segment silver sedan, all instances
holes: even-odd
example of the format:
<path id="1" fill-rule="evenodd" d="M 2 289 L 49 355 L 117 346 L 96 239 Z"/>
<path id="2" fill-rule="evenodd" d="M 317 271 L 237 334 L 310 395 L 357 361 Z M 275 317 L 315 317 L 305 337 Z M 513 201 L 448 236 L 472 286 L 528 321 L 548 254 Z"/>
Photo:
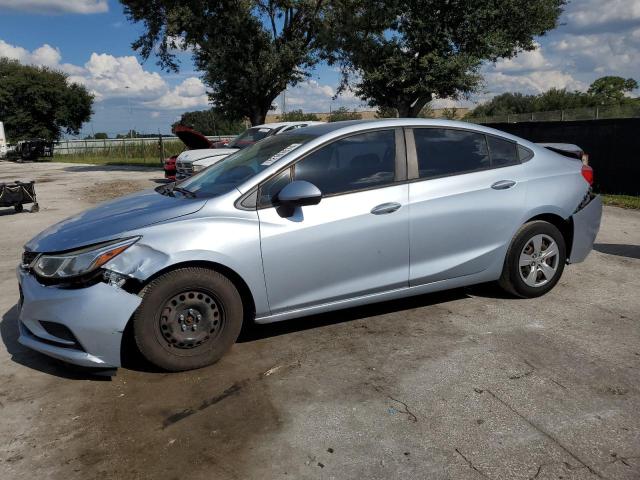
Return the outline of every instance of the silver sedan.
<path id="1" fill-rule="evenodd" d="M 117 199 L 54 225 L 27 243 L 18 275 L 20 284 L 20 343 L 46 354 L 82 366 L 112 368 L 120 365 L 123 340 L 131 334 L 139 350 L 151 362 L 171 372 L 201 367 L 217 361 L 236 340 L 244 322 L 267 323 L 365 304 L 493 281 L 516 297 L 538 297 L 555 287 L 567 263 L 582 262 L 590 251 L 599 227 L 602 203 L 591 191 L 592 168 L 519 138 L 492 129 L 465 123 L 433 120 L 401 119 L 379 121 L 341 122 L 314 126 L 271 137 L 240 151 L 188 180 Z"/>

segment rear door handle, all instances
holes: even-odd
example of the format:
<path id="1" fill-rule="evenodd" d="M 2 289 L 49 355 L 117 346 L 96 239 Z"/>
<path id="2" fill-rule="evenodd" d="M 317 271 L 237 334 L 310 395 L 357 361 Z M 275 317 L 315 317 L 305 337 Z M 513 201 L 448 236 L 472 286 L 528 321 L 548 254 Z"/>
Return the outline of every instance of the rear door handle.
<path id="1" fill-rule="evenodd" d="M 503 190 L 508 189 L 516 185 L 516 181 L 506 180 L 500 180 L 502 181 L 498 181 L 491 185 L 491 189 L 492 188 L 496 190 Z"/>
<path id="2" fill-rule="evenodd" d="M 401 208 L 401 204 L 394 202 L 390 202 L 388 203 L 384 203 L 377 206 L 372 209 L 371 213 L 375 215 L 387 214 L 392 213 Z"/>

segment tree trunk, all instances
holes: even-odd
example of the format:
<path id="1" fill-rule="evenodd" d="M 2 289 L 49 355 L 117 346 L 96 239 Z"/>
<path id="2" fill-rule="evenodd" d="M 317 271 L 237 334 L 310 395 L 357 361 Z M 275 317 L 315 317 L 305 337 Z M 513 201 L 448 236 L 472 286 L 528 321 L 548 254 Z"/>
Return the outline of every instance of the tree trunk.
<path id="1" fill-rule="evenodd" d="M 416 118 L 420 113 L 425 106 L 432 100 L 432 96 L 430 95 L 426 97 L 420 97 L 417 99 L 412 99 L 406 98 L 398 101 L 398 107 L 397 107 L 400 118 Z"/>
<path id="2" fill-rule="evenodd" d="M 266 118 L 267 110 L 261 109 L 260 107 L 251 108 L 251 110 L 249 117 L 252 126 L 260 125 L 265 123 Z"/>

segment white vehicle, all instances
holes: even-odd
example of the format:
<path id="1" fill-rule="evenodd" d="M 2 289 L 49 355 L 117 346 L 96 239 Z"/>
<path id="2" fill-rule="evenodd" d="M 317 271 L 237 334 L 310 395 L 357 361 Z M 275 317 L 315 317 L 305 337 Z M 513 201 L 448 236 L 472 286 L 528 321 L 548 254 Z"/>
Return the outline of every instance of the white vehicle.
<path id="1" fill-rule="evenodd" d="M 7 145 L 5 132 L 3 123 L 1 121 L 0 123 L 0 158 L 5 158 L 7 154 Z"/>
<path id="2" fill-rule="evenodd" d="M 282 122 L 265 124 L 252 127 L 246 130 L 227 145 L 223 146 L 220 144 L 221 148 L 203 149 L 182 152 L 177 158 L 176 163 L 176 179 L 180 180 L 188 177 L 216 163 L 239 150 L 265 138 L 292 130 L 312 125 L 324 123 L 317 121 L 301 121 L 297 122 Z"/>

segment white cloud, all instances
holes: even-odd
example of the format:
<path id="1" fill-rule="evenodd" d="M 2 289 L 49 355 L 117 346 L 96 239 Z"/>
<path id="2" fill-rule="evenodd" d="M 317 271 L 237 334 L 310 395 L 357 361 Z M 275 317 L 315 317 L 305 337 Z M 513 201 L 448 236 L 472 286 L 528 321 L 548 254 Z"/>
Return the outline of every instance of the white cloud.
<path id="1" fill-rule="evenodd" d="M 504 59 L 500 60 L 496 63 L 495 68 L 497 71 L 508 72 L 524 72 L 536 70 L 544 70 L 552 68 L 552 63 L 544 57 L 540 44 L 536 42 L 536 48 L 531 51 L 524 51 L 519 53 L 516 57 L 509 59 Z"/>
<path id="2" fill-rule="evenodd" d="M 109 8 L 107 0 L 0 0 L 0 10 L 5 10 L 42 14 L 63 14 L 67 13 L 78 14 L 88 14 L 103 13 L 107 12 Z"/>
<path id="3" fill-rule="evenodd" d="M 150 117 L 155 119 L 156 118 L 160 117 L 161 113 L 158 111 L 154 111 L 150 112 Z"/>
<path id="4" fill-rule="evenodd" d="M 511 75 L 497 71 L 484 73 L 485 81 L 488 94 L 498 94 L 506 92 L 519 92 L 531 94 L 538 94 L 553 88 L 572 90 L 584 90 L 587 86 L 582 82 L 574 78 L 571 74 L 558 70 L 547 70 L 549 71 L 533 72 L 527 75 Z"/>
<path id="5" fill-rule="evenodd" d="M 88 62 L 84 64 L 84 69 L 76 74 L 71 76 L 69 80 L 83 84 L 95 94 L 97 99 L 120 97 L 149 99 L 165 92 L 169 88 L 163 78 L 157 73 L 144 70 L 135 56 L 114 57 L 113 55 L 92 53 Z"/>
<path id="6" fill-rule="evenodd" d="M 640 2 L 636 0 L 581 0 L 572 2 L 568 6 L 566 12 L 563 17 L 563 21 L 567 23 L 567 28 L 572 31 L 580 30 L 583 34 L 588 30 L 594 30 L 599 29 L 616 24 L 631 24 L 632 22 L 640 20 Z"/>
<path id="7" fill-rule="evenodd" d="M 167 110 L 184 110 L 207 107 L 209 104 L 205 86 L 200 79 L 191 76 L 169 91 L 152 100 L 142 102 L 146 107 Z"/>

